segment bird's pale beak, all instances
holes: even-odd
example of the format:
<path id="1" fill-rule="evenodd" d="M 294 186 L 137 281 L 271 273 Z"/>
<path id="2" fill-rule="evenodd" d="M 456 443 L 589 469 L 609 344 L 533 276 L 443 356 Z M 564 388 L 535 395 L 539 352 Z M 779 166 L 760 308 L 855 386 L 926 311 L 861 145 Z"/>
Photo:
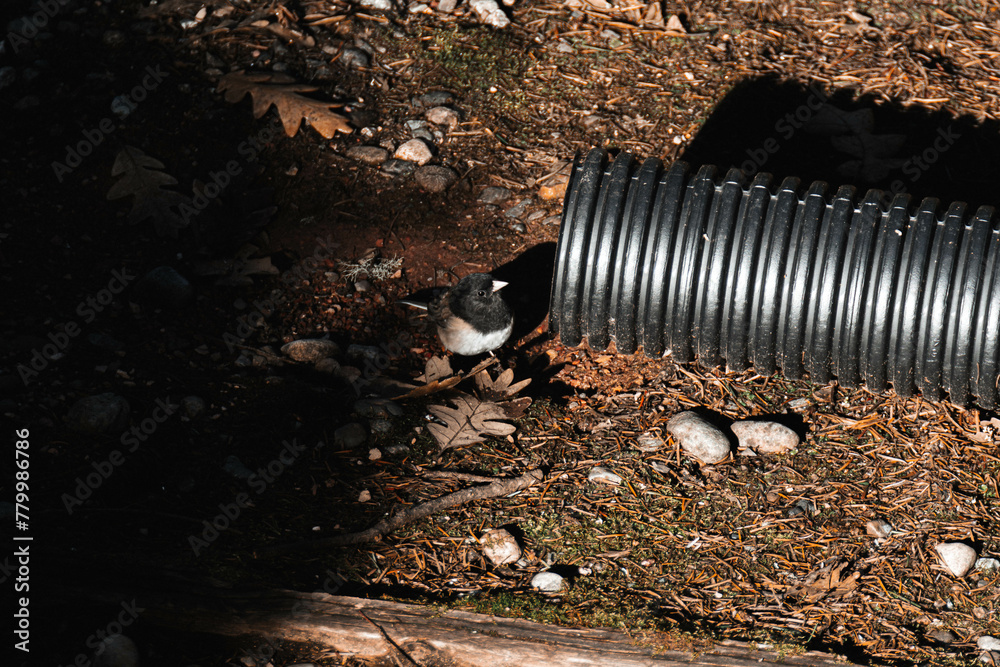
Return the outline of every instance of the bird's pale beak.
<path id="1" fill-rule="evenodd" d="M 496 292 L 505 287 L 509 283 L 502 281 L 494 280 L 492 283 L 492 292 Z"/>

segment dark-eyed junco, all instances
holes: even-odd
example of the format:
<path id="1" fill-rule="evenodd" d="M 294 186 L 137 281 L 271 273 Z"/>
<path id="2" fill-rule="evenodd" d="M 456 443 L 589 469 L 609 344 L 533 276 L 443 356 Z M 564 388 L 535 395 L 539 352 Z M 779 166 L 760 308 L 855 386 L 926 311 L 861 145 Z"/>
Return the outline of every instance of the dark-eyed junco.
<path id="1" fill-rule="evenodd" d="M 429 318 L 436 325 L 438 334 L 445 348 L 457 354 L 469 356 L 490 352 L 499 347 L 509 338 L 513 327 L 513 312 L 498 292 L 508 283 L 496 280 L 488 273 L 475 273 L 462 278 L 459 282 L 427 303 L 405 299 L 399 303 L 427 310 Z"/>

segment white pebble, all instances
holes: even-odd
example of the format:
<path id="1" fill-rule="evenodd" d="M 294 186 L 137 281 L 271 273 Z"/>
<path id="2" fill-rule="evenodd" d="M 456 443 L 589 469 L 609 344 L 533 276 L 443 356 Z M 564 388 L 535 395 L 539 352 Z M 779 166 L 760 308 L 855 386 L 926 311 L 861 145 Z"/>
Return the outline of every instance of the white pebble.
<path id="1" fill-rule="evenodd" d="M 432 150 L 426 141 L 419 139 L 411 139 L 398 147 L 393 155 L 397 159 L 412 162 L 422 166 L 431 160 L 433 156 Z"/>
<path id="2" fill-rule="evenodd" d="M 438 125 L 448 127 L 450 131 L 455 128 L 460 122 L 460 115 L 456 110 L 448 107 L 438 106 L 430 109 L 426 111 L 425 116 L 429 122 Z"/>
<path id="3" fill-rule="evenodd" d="M 687 411 L 676 414 L 667 424 L 666 428 L 677 441 L 686 453 L 704 463 L 709 464 L 717 463 L 725 459 L 730 454 L 730 443 L 721 430 L 701 418 L 693 412 Z"/>
<path id="4" fill-rule="evenodd" d="M 983 635 L 977 641 L 977 647 L 982 650 L 987 651 L 1000 651 L 1000 639 L 987 635 Z"/>
<path id="5" fill-rule="evenodd" d="M 977 570 L 984 572 L 1000 569 L 1000 559 L 983 557 L 977 560 L 975 566 Z"/>
<path id="6" fill-rule="evenodd" d="M 556 593 L 563 589 L 564 583 L 563 577 L 555 573 L 546 571 L 536 574 L 531 581 L 531 586 L 541 592 L 546 593 Z"/>
<path id="7" fill-rule="evenodd" d="M 664 445 L 663 440 L 657 435 L 651 432 L 646 432 L 637 437 L 636 443 L 636 447 L 639 451 L 646 452 L 654 452 L 660 450 Z"/>
<path id="8" fill-rule="evenodd" d="M 492 563 L 497 566 L 515 562 L 520 559 L 522 551 L 515 538 L 508 530 L 500 528 L 487 531 L 480 539 L 483 549 L 483 555 Z"/>
<path id="9" fill-rule="evenodd" d="M 617 485 L 621 484 L 622 478 L 605 467 L 597 466 L 592 469 L 588 474 L 588 481 L 606 483 L 606 484 Z"/>
<path id="10" fill-rule="evenodd" d="M 971 569 L 975 563 L 977 556 L 976 552 L 972 547 L 960 542 L 939 543 L 935 548 L 938 554 L 940 560 L 947 570 L 957 577 L 964 577 Z"/>
<path id="11" fill-rule="evenodd" d="M 503 28 L 510 24 L 510 20 L 499 7 L 495 0 L 471 0 L 470 5 L 473 10 L 482 22 L 497 28 Z"/>
<path id="12" fill-rule="evenodd" d="M 780 454 L 794 449 L 799 443 L 798 435 L 791 429 L 781 424 L 765 421 L 737 421 L 730 426 L 739 441 L 739 447 L 749 449 L 758 454 Z"/>

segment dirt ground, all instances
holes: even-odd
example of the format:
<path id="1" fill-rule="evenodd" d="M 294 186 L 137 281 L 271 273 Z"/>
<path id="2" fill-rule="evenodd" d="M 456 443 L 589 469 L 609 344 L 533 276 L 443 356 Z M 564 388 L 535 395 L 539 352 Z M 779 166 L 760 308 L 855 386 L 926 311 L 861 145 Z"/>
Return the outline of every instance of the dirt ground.
<path id="1" fill-rule="evenodd" d="M 0 397 L 5 429 L 30 431 L 30 527 L 37 642 L 29 664 L 68 664 L 85 655 L 128 603 L 95 605 L 81 591 L 117 572 L 171 571 L 227 582 L 423 602 L 554 623 L 661 632 L 676 647 L 729 638 L 834 653 L 860 664 L 974 664 L 980 636 L 999 636 L 1000 572 L 983 568 L 958 578 L 935 556 L 938 543 L 963 541 L 985 559 L 1000 556 L 999 415 L 979 408 L 654 359 L 564 346 L 545 329 L 549 275 L 562 209 L 561 189 L 575 155 L 594 147 L 774 175 L 889 190 L 975 206 L 995 204 L 1000 167 L 1000 7 L 993 3 L 688 2 L 520 1 L 505 10 L 510 26 L 486 27 L 466 4 L 444 13 L 439 4 L 385 12 L 339 2 L 69 0 L 35 4 L 5 2 L 0 98 L 5 115 L 0 232 L 4 357 Z M 381 420 L 356 413 L 357 376 L 292 361 L 278 351 L 287 341 L 325 336 L 340 345 L 339 365 L 360 369 L 363 395 L 414 380 L 440 344 L 396 299 L 482 269 L 508 280 L 520 327 L 500 357 L 531 400 L 511 435 L 441 452 L 428 433 L 427 408 L 446 402 L 446 393 L 399 401 L 404 414 Z M 126 625 L 146 665 L 349 665 L 349 657 L 308 646 L 170 632 L 136 614 Z M 469 485 L 431 471 L 506 477 L 543 468 L 547 481 L 518 495 L 451 509 L 364 545 L 268 556 L 267 547 L 364 529 L 388 513 Z M 663 427 L 673 413 L 697 409 L 721 423 L 764 416 L 792 427 L 803 441 L 791 454 L 753 457 L 743 452 L 716 466 L 701 466 L 681 454 Z M 434 164 L 450 167 L 458 180 L 440 193 L 347 155 L 358 145 L 397 147 L 413 136 L 407 121 L 424 120 L 427 93 L 445 93 L 460 122 L 436 128 Z M 315 119 L 284 132 L 276 109 L 225 98 L 218 84 L 236 71 L 286 76 L 306 99 L 328 103 Z M 129 419 L 101 432 L 79 433 L 66 420 L 78 399 L 109 392 L 127 399 Z M 523 558 L 498 568 L 483 559 L 477 537 L 504 525 L 521 540 Z M 259 487 L 226 471 L 227 460 L 265 471 L 289 443 L 302 452 Z M 822 105 L 868 123 L 837 140 L 811 130 Z M 539 595 L 528 582 L 544 569 L 564 573 L 573 585 L 558 595 Z M 252 497 L 227 529 L 208 540 L 204 526 L 243 493 Z M 349 346 L 393 347 L 391 363 L 371 375 Z M 146 274 L 169 265 L 191 285 L 189 297 L 161 287 Z M 337 447 L 334 432 L 356 421 L 370 433 L 360 448 Z M 218 186 L 171 235 L 153 221 L 177 221 L 176 202 L 197 200 Z M 155 412 L 190 395 L 204 400 L 203 412 Z M 327 138 L 316 129 L 332 112 L 350 124 Z M 621 476 L 618 486 L 587 481 L 595 465 Z M 881 518 L 895 529 L 877 540 L 865 525 Z M 511 193 L 499 204 L 479 200 L 491 185 Z M 657 452 L 636 448 L 642 433 L 663 439 Z M 366 259 L 370 270 L 360 291 L 350 271 Z M 2 501 L 16 502 L 14 477 L 4 477 Z M 126 440 L 130 428 L 155 422 L 141 439 Z"/>

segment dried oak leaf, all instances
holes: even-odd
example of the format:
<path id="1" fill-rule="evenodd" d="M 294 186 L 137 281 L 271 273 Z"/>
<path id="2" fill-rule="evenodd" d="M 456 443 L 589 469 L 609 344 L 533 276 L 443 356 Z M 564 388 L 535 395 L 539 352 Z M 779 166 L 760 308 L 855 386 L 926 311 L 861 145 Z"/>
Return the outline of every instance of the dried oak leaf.
<path id="1" fill-rule="evenodd" d="M 485 369 L 474 376 L 478 395 L 485 400 L 499 400 L 509 398 L 517 394 L 531 383 L 530 377 L 512 385 L 514 375 L 513 370 L 509 368 L 499 374 L 495 380 L 491 378 L 490 374 Z"/>
<path id="2" fill-rule="evenodd" d="M 434 356 L 426 361 L 424 374 L 417 379 L 428 383 L 450 377 L 454 372 L 447 357 Z"/>
<path id="3" fill-rule="evenodd" d="M 112 200 L 132 195 L 134 199 L 128 219 L 133 224 L 152 218 L 158 236 L 170 236 L 176 238 L 178 230 L 187 226 L 190 220 L 190 215 L 197 212 L 192 205 L 190 198 L 180 193 L 163 188 L 179 183 L 174 177 L 162 171 L 164 164 L 135 147 L 125 146 L 118 154 L 112 168 L 112 176 L 123 176 L 108 190 L 107 199 Z"/>
<path id="4" fill-rule="evenodd" d="M 399 400 L 415 398 L 429 395 L 453 387 L 463 380 L 462 374 L 455 375 L 447 358 L 434 356 L 425 363 L 425 373 L 415 379 L 427 383 L 419 386 L 404 394 L 394 397 L 393 400 Z"/>
<path id="5" fill-rule="evenodd" d="M 531 404 L 533 400 L 529 397 L 522 397 L 498 403 L 498 406 L 504 411 L 508 418 L 514 420 L 523 416 L 527 409 Z"/>
<path id="6" fill-rule="evenodd" d="M 260 119 L 272 105 L 276 107 L 287 136 L 295 136 L 303 119 L 326 139 L 332 139 L 337 132 L 348 134 L 354 132 L 347 118 L 330 110 L 344 105 L 311 99 L 300 94 L 317 91 L 317 87 L 298 83 L 292 78 L 282 74 L 248 74 L 241 70 L 224 75 L 219 81 L 218 90 L 223 93 L 227 102 L 236 103 L 249 93 L 253 101 L 253 116 Z"/>
<path id="7" fill-rule="evenodd" d="M 861 576 L 861 572 L 855 571 L 843 578 L 844 572 L 852 564 L 848 561 L 835 558 L 821 563 L 819 567 L 811 572 L 800 582 L 791 587 L 785 595 L 789 598 L 799 598 L 808 603 L 814 603 L 825 597 L 840 598 L 845 596 L 856 589 L 858 580 Z"/>
<path id="8" fill-rule="evenodd" d="M 451 398 L 457 407 L 435 405 L 428 408 L 429 412 L 444 424 L 432 423 L 428 424 L 428 430 L 443 450 L 484 441 L 487 436 L 507 436 L 515 431 L 516 427 L 501 420 L 509 419 L 507 415 L 497 403 L 483 402 L 472 396 L 459 393 Z"/>

